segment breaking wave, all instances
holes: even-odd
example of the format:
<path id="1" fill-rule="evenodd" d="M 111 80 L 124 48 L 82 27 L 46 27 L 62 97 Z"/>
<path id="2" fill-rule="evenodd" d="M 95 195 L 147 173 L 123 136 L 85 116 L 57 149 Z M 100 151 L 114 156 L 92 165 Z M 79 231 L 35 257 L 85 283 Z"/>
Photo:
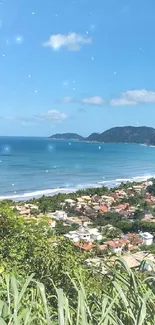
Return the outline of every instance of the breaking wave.
<path id="1" fill-rule="evenodd" d="M 29 200 L 33 198 L 38 198 L 44 195 L 45 196 L 51 196 L 55 195 L 59 193 L 69 193 L 74 192 L 80 189 L 95 188 L 105 186 L 109 188 L 113 187 L 118 186 L 122 183 L 131 182 L 139 182 L 146 181 L 151 178 L 155 177 L 155 173 L 154 175 L 137 176 L 129 178 L 120 178 L 112 180 L 106 180 L 94 183 L 79 184 L 75 187 L 66 187 L 50 189 L 41 190 L 30 192 L 21 193 L 17 194 L 4 195 L 0 196 L 0 200 L 9 200 L 18 201 L 22 200 L 24 201 Z"/>

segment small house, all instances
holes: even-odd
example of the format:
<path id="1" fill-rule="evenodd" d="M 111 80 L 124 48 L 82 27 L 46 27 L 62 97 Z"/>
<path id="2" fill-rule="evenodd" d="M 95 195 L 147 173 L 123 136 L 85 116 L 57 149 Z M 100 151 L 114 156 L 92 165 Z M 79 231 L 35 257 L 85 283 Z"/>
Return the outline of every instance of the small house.
<path id="1" fill-rule="evenodd" d="M 93 241 L 95 240 L 99 241 L 102 240 L 102 236 L 100 232 L 99 232 L 97 228 L 90 228 L 89 231 L 91 238 Z"/>
<path id="2" fill-rule="evenodd" d="M 148 232 L 147 232 L 142 233 L 141 231 L 140 235 L 143 241 L 143 245 L 144 244 L 148 246 L 152 244 L 153 244 L 153 237 L 154 239 L 153 235 Z"/>
<path id="3" fill-rule="evenodd" d="M 66 220 L 67 216 L 67 213 L 65 211 L 59 210 L 61 211 L 55 211 L 53 215 L 53 219 L 54 217 L 55 219 L 60 221 L 61 220 Z"/>
<path id="4" fill-rule="evenodd" d="M 122 245 L 118 242 L 120 241 L 107 241 L 109 242 L 104 243 L 108 246 L 106 247 L 110 249 L 112 253 L 117 254 L 122 252 Z"/>
<path id="5" fill-rule="evenodd" d="M 108 247 L 114 254 L 121 253 L 123 249 L 124 250 L 127 246 L 127 250 L 128 250 L 129 240 L 125 239 L 113 239 L 115 240 L 108 241 L 103 244 L 106 244 L 107 245 L 107 249 Z"/>
<path id="6" fill-rule="evenodd" d="M 85 251 L 89 251 L 93 249 L 94 247 L 94 245 L 90 242 L 86 242 L 82 243 L 78 242 L 74 244 L 75 246 L 80 248 L 81 249 Z"/>

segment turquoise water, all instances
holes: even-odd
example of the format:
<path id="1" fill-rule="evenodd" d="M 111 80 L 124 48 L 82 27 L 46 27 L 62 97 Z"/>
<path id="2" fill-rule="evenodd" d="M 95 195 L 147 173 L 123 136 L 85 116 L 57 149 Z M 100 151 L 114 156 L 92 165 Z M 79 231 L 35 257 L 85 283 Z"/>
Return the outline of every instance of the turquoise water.
<path id="1" fill-rule="evenodd" d="M 39 196 L 45 194 L 53 194 L 59 191 L 70 191 L 80 188 L 101 186 L 102 185 L 112 186 L 126 180 L 137 180 L 146 179 L 155 174 L 155 148 L 132 144 L 107 144 L 61 141 L 54 141 L 44 138 L 0 137 L 0 199 L 6 198 L 21 199 Z"/>

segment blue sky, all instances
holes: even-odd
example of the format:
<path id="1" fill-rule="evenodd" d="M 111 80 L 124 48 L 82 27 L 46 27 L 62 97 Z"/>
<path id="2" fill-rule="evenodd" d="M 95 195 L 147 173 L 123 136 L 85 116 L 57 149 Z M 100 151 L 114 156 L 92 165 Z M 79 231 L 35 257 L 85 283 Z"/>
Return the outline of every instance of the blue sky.
<path id="1" fill-rule="evenodd" d="M 93 132 L 101 132 L 113 126 L 132 125 L 138 126 L 143 125 L 155 127 L 155 45 L 154 41 L 155 29 L 154 15 L 155 11 L 155 0 L 148 0 L 60 0 L 0 0 L 0 135 L 15 135 L 46 136 L 59 132 L 77 132 L 85 136 Z"/>

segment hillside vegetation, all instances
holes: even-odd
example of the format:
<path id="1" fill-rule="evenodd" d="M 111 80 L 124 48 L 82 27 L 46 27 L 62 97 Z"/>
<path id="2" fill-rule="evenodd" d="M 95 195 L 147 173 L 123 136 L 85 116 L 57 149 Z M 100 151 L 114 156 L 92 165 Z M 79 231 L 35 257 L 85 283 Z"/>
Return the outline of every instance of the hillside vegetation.
<path id="1" fill-rule="evenodd" d="M 93 133 L 89 136 L 85 138 L 79 135 L 74 133 L 56 134 L 50 137 L 51 139 L 70 140 L 81 140 L 85 141 L 102 142 L 106 142 L 127 143 L 134 143 L 151 144 L 155 145 L 155 129 L 150 127 L 140 127 L 127 126 L 123 127 L 115 127 L 103 132 L 104 133 L 98 134 L 100 133 Z"/>
<path id="2" fill-rule="evenodd" d="M 32 219 L 25 219 L 21 216 L 17 215 L 12 206 L 12 202 L 0 202 L 0 325 L 7 325 L 105 325 L 155 325 L 155 300 L 154 279 L 151 273 L 144 271 L 142 262 L 141 271 L 131 271 L 122 259 L 117 258 L 112 267 L 105 262 L 105 273 L 102 268 L 86 268 L 85 261 L 91 254 L 88 252 L 82 252 L 78 250 L 68 241 L 60 236 L 55 236 L 53 229 L 48 226 L 47 219 L 43 218 L 37 222 Z M 150 262 L 154 271 L 154 265 Z"/>
<path id="3" fill-rule="evenodd" d="M 85 138 L 75 133 L 64 133 L 62 134 L 55 134 L 49 137 L 52 139 L 65 140 L 82 140 Z"/>
<path id="4" fill-rule="evenodd" d="M 72 297 L 66 292 L 64 283 L 64 289 L 54 287 L 56 291 L 54 295 L 47 295 L 45 286 L 41 283 L 35 280 L 34 275 L 29 276 L 25 279 L 17 277 L 1 276 L 0 281 L 0 289 L 1 309 L 0 324 L 3 325 L 44 325 L 118 325 L 154 325 L 155 321 L 155 296 L 153 286 L 153 281 L 152 277 L 145 274 L 140 276 L 138 273 L 130 271 L 123 262 L 122 260 L 118 260 L 116 265 L 106 276 L 102 275 L 102 281 L 100 293 L 93 292 L 93 287 L 88 290 L 83 284 L 82 278 L 78 277 L 74 279 L 69 277 L 70 285 L 74 293 Z M 52 283 L 52 273 L 50 279 Z"/>

